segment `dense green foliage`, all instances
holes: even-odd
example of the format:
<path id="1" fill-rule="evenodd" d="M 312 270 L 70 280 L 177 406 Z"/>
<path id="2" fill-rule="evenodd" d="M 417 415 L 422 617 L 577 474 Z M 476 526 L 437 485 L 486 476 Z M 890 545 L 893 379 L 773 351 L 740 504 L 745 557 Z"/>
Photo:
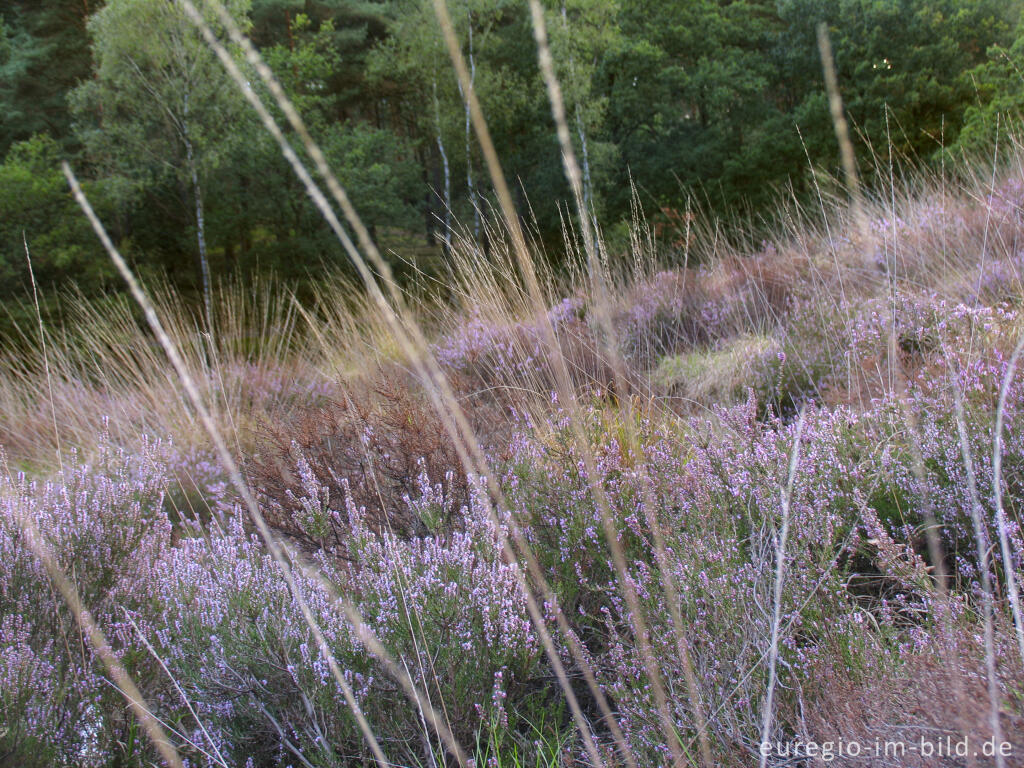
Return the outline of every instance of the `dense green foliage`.
<path id="1" fill-rule="evenodd" d="M 670 3 L 628 0 L 548 0 L 549 28 L 576 148 L 585 164 L 585 194 L 607 228 L 629 216 L 633 183 L 647 212 L 674 220 L 692 201 L 720 212 L 744 207 L 759 215 L 783 189 L 806 196 L 811 165 L 834 171 L 838 158 L 817 51 L 816 27 L 823 20 L 829 27 L 840 83 L 866 178 L 879 157 L 926 163 L 946 149 L 987 147 L 1024 104 L 1024 26 L 1020 0 L 693 0 Z M 135 263 L 168 273 L 173 282 L 198 296 L 205 265 L 214 281 L 231 273 L 272 270 L 288 278 L 304 279 L 345 258 L 271 141 L 178 7 L 154 0 L 14 0 L 0 15 L 0 219 L 0 298 L 24 297 L 28 278 L 23 232 L 46 288 L 72 280 L 90 294 L 107 286 L 108 271 L 69 201 L 57 164 L 65 156 L 92 183 L 109 227 Z M 379 243 L 406 259 L 443 257 L 446 227 L 455 221 L 479 237 L 478 210 L 489 211 L 489 189 L 478 146 L 430 4 L 419 0 L 234 0 L 229 4 L 299 105 Z M 449 7 L 522 214 L 533 218 L 541 240 L 560 243 L 561 202 L 568 197 L 526 5 L 506 0 L 454 0 Z"/>

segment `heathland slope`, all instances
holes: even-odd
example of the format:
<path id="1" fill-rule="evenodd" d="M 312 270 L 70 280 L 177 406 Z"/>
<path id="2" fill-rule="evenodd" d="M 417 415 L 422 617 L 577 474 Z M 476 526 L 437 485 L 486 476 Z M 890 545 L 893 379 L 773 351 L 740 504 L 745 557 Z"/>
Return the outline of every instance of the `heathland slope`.
<path id="1" fill-rule="evenodd" d="M 1015 373 L 1024 319 L 1024 187 L 1015 158 L 998 172 L 909 182 L 855 208 L 825 205 L 755 247 L 697 223 L 660 240 L 638 222 L 628 253 L 601 253 L 608 281 L 540 274 L 541 312 L 521 288 L 501 231 L 486 261 L 469 241 L 455 243 L 456 269 L 443 291 L 419 291 L 414 314 L 431 341 L 413 357 L 372 301 L 338 300 L 354 291 L 342 282 L 325 285 L 314 302 L 300 303 L 278 285 L 220 291 L 211 333 L 204 333 L 171 291 L 161 292 L 159 312 L 256 499 L 262 531 L 153 341 L 128 311 L 81 304 L 70 329 L 34 328 L 47 343 L 9 358 L 0 377 L 0 434 L 7 472 L 0 488 L 0 765 L 144 765 L 160 759 L 125 700 L 125 672 L 164 735 L 163 760 L 226 766 L 391 764 L 410 765 L 794 765 L 794 751 L 828 750 L 838 764 L 889 765 L 895 757 L 870 751 L 881 742 L 905 747 L 903 764 L 948 765 L 924 744 L 996 741 L 1007 765 L 1024 760 L 1024 631 L 1017 592 L 1024 553 L 1024 380 Z M 107 645 L 85 637 L 61 573 L 105 635 Z"/>

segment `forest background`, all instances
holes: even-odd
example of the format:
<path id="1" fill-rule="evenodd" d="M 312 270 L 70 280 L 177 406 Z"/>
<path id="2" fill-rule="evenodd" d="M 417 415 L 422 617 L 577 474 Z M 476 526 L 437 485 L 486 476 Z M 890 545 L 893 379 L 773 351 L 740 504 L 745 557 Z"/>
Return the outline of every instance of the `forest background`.
<path id="1" fill-rule="evenodd" d="M 752 234 L 772 228 L 780 196 L 806 200 L 819 180 L 838 173 L 838 155 L 816 40 L 817 25 L 828 24 L 841 88 L 865 179 L 882 169 L 944 164 L 951 154 L 990 152 L 1024 104 L 1024 27 L 1021 0 L 548 0 L 549 30 L 584 178 L 584 193 L 611 251 L 626 241 L 638 204 L 670 260 L 696 210 L 737 220 Z M 147 279 L 165 280 L 199 304 L 207 285 L 228 278 L 270 273 L 303 289 L 329 270 L 345 269 L 345 256 L 278 151 L 190 23 L 167 0 L 6 0 L 0 6 L 0 328 L 3 337 L 32 316 L 30 262 L 51 321 L 60 317 L 61 296 L 72 290 L 103 302 L 121 290 L 109 263 L 69 194 L 58 163 L 67 158 L 87 180 L 86 189 L 122 250 Z M 430 5 L 419 0 L 234 0 L 229 4 L 300 108 L 358 209 L 398 272 L 442 273 L 453 235 L 477 240 L 484 254 L 492 200 L 475 137 Z M 452 0 L 451 11 L 485 112 L 529 232 L 558 261 L 568 196 L 526 4 L 504 0 Z"/>

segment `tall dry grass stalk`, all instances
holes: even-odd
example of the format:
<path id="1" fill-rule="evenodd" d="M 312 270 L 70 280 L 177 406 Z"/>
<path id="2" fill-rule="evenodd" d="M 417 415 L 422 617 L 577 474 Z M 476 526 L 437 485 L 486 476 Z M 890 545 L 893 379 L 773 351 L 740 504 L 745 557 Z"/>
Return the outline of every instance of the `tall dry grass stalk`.
<path id="1" fill-rule="evenodd" d="M 984 514 L 979 496 L 974 466 L 963 408 L 963 393 L 955 379 L 952 384 L 957 429 L 961 456 L 966 470 L 973 528 L 981 581 L 985 662 L 987 677 L 987 690 L 989 698 L 989 722 L 994 742 L 1002 744 L 1003 740 L 1000 712 L 1001 707 L 994 632 L 995 610 L 989 558 L 990 546 Z M 997 768 L 1005 766 L 1005 756 L 999 751 L 995 756 Z M 951 372 L 951 381 L 956 376 Z M 1007 565 L 1012 569 L 1012 562 Z"/>
<path id="2" fill-rule="evenodd" d="M 841 156 L 847 191 L 850 197 L 852 216 L 859 232 L 864 233 L 866 228 L 862 193 L 853 144 L 850 136 L 848 123 L 843 106 L 827 23 L 821 22 L 817 28 L 817 41 L 822 62 L 826 89 L 828 95 L 830 112 Z"/>
<path id="3" fill-rule="evenodd" d="M 57 421 L 52 377 L 50 367 L 46 336 L 38 295 L 38 290 L 27 239 L 23 230 L 23 242 L 32 290 L 32 295 L 36 316 L 39 334 L 39 348 L 42 355 L 55 442 L 58 466 L 63 470 L 63 453 L 61 445 L 60 432 Z"/>
<path id="4" fill-rule="evenodd" d="M 807 410 L 801 410 L 798 420 L 795 437 L 790 459 L 786 484 L 781 490 L 781 523 L 776 537 L 775 552 L 776 565 L 774 581 L 771 628 L 771 634 L 768 650 L 768 675 L 767 689 L 763 706 L 760 744 L 768 743 L 771 732 L 774 698 L 777 681 L 777 667 L 779 652 L 782 600 L 786 561 L 786 547 L 790 525 L 790 507 L 800 455 L 800 445 Z M 765 768 L 768 756 L 760 749 L 760 768 Z"/>

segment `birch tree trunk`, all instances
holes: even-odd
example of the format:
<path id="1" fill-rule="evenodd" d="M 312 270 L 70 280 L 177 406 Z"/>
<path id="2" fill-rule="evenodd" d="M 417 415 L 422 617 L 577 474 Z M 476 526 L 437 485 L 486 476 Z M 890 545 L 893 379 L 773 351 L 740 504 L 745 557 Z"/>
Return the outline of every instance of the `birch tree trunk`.
<path id="1" fill-rule="evenodd" d="M 444 146 L 441 127 L 439 102 L 437 94 L 437 85 L 434 81 L 434 98 L 436 133 L 436 141 L 442 162 L 444 178 L 444 188 L 443 195 L 444 213 L 443 250 L 445 257 L 450 256 L 451 248 L 451 178 L 450 167 L 447 154 Z"/>
<path id="2" fill-rule="evenodd" d="M 472 210 L 474 240 L 478 242 L 480 231 L 480 211 L 477 202 L 474 183 L 471 146 L 471 116 L 469 102 L 462 93 L 461 81 L 458 81 L 460 93 L 463 97 L 463 101 L 465 105 L 465 148 L 467 172 L 467 189 L 469 202 Z M 472 11 L 468 15 L 468 58 L 470 70 L 470 87 L 474 88 L 475 78 L 475 62 L 473 40 Z"/>
<path id="3" fill-rule="evenodd" d="M 182 125 L 182 138 L 186 151 L 186 158 L 192 183 L 197 229 L 198 262 L 200 274 L 205 323 L 208 331 L 212 332 L 213 327 L 212 320 L 210 277 L 207 248 L 205 234 L 205 220 L 203 203 L 198 171 L 194 150 L 189 131 L 189 105 L 188 92 L 184 96 L 184 107 Z"/>
<path id="4" fill-rule="evenodd" d="M 588 145 L 586 135 L 584 118 L 578 94 L 573 94 L 575 105 L 575 118 L 578 137 L 580 142 L 583 179 L 582 188 L 584 209 L 588 212 L 591 217 L 595 234 L 595 238 L 598 230 L 596 214 L 593 209 L 593 189 Z M 569 31 L 566 5 L 564 0 L 561 5 L 561 16 L 564 29 L 568 37 Z M 575 81 L 575 65 L 574 58 L 570 54 L 569 59 L 570 72 L 574 75 L 571 80 Z"/>
<path id="5" fill-rule="evenodd" d="M 576 115 L 577 130 L 581 145 L 581 151 L 583 178 L 583 198 L 585 210 L 589 212 L 594 227 L 595 237 L 598 230 L 596 213 L 593 208 L 592 202 L 593 198 L 593 190 L 589 154 L 583 118 L 579 103 L 576 107 Z"/>

